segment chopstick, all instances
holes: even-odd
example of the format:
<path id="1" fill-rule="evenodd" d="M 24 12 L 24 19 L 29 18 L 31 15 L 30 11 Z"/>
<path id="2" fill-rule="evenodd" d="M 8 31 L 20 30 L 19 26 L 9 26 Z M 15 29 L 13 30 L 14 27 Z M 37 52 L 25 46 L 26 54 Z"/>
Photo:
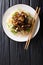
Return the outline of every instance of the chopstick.
<path id="1" fill-rule="evenodd" d="M 28 40 L 26 42 L 24 49 L 28 49 L 28 47 L 30 43 L 30 41 L 33 35 L 35 29 L 35 25 L 36 25 L 39 13 L 40 12 L 40 8 L 36 7 L 36 12 L 32 21 L 33 23 L 33 25 L 30 33 L 29 36 Z M 34 22 L 35 20 L 35 24 Z"/>

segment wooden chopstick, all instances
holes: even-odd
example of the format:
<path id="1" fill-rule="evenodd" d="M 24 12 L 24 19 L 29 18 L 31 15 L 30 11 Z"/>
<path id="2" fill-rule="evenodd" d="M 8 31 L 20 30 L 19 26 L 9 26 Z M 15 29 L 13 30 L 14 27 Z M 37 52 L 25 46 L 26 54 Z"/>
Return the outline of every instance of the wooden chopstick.
<path id="1" fill-rule="evenodd" d="M 32 21 L 33 23 L 35 18 L 35 23 L 33 25 L 32 30 L 30 34 L 30 40 L 28 37 L 28 41 L 27 39 L 24 49 L 28 49 L 29 44 L 33 34 L 35 29 L 35 26 L 37 22 L 36 20 L 37 20 L 40 10 L 41 9 L 37 7 L 36 10 L 36 12 Z"/>
<path id="2" fill-rule="evenodd" d="M 28 47 L 30 42 L 28 38 L 28 42 L 27 40 L 24 48 L 24 49 L 28 49 L 26 48 Z M 37 13 L 38 8 L 39 7 L 36 7 L 36 11 Z M 34 19 L 33 17 L 32 23 L 34 20 Z M 36 13 L 35 14 L 34 17 L 36 16 Z"/>

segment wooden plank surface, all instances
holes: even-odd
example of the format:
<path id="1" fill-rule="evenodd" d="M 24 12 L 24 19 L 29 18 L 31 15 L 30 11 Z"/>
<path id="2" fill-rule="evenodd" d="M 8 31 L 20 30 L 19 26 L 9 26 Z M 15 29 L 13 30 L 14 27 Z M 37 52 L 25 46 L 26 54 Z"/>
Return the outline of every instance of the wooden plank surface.
<path id="1" fill-rule="evenodd" d="M 43 1 L 41 0 L 42 1 L 36 0 L 0 0 L 0 65 L 43 65 Z M 37 5 L 41 7 L 41 11 L 40 16 L 41 26 L 39 31 L 35 38 L 32 39 L 30 43 L 29 47 L 27 51 L 25 50 L 24 49 L 25 41 L 24 43 L 20 43 L 12 40 L 8 38 L 6 34 L 4 32 L 2 26 L 2 17 L 5 11 L 10 7 L 16 4 L 26 4 L 32 6 L 34 8 L 36 8 Z"/>
<path id="2" fill-rule="evenodd" d="M 1 59 L 0 60 L 1 64 L 0 65 L 9 65 L 9 39 L 5 34 L 2 27 L 2 24 L 0 24 L 1 26 L 1 34 L 0 32 L 1 41 L 0 39 L 1 43 L 0 42 L 1 46 L 1 53 L 0 51 L 1 55 Z M 1 2 L 0 1 L 1 5 L 0 11 L 1 10 L 0 12 L 1 16 L 0 22 L 2 23 L 2 17 L 4 13 L 7 9 L 9 6 L 9 1 L 7 0 L 8 1 L 4 0 L 0 0 Z"/>
<path id="3" fill-rule="evenodd" d="M 43 30 L 42 32 L 43 26 L 43 3 L 42 5 L 43 1 L 41 0 L 30 0 L 30 4 L 35 10 L 36 6 L 37 6 L 41 7 L 40 16 L 40 29 L 38 33 L 35 38 L 31 41 L 31 65 L 43 65 L 43 41 L 42 43 L 43 37 Z"/>

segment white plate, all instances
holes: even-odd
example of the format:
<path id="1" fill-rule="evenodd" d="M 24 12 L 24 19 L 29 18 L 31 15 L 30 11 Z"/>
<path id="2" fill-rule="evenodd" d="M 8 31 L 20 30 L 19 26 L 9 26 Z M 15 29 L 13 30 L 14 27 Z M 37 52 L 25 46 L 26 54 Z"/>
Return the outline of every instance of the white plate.
<path id="1" fill-rule="evenodd" d="M 15 5 L 9 8 L 5 13 L 2 20 L 2 24 L 4 31 L 8 37 L 12 39 L 13 40 L 20 42 L 22 42 L 27 41 L 28 37 L 29 36 L 21 36 L 23 37 L 19 36 L 21 35 L 17 36 L 13 34 L 7 29 L 6 25 L 7 19 L 11 16 L 11 12 L 12 13 L 15 11 L 19 10 L 23 10 L 30 13 L 33 17 L 35 13 L 35 10 L 31 7 L 27 5 L 23 4 L 18 4 L 16 5 Z M 32 38 L 35 37 L 38 32 L 40 25 L 40 19 L 38 17 L 38 23 L 37 23 L 35 32 L 32 37 Z"/>

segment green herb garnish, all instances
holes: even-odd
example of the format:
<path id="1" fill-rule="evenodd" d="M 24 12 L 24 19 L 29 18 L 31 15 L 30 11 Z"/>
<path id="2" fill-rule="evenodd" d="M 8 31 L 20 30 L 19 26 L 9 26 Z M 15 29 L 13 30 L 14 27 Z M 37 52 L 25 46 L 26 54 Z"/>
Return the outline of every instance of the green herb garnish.
<path id="1" fill-rule="evenodd" d="M 30 28 L 25 31 L 30 32 Z"/>
<path id="2" fill-rule="evenodd" d="M 15 34 L 17 33 L 18 32 L 14 30 L 16 29 L 11 29 L 11 31 L 14 35 Z"/>

